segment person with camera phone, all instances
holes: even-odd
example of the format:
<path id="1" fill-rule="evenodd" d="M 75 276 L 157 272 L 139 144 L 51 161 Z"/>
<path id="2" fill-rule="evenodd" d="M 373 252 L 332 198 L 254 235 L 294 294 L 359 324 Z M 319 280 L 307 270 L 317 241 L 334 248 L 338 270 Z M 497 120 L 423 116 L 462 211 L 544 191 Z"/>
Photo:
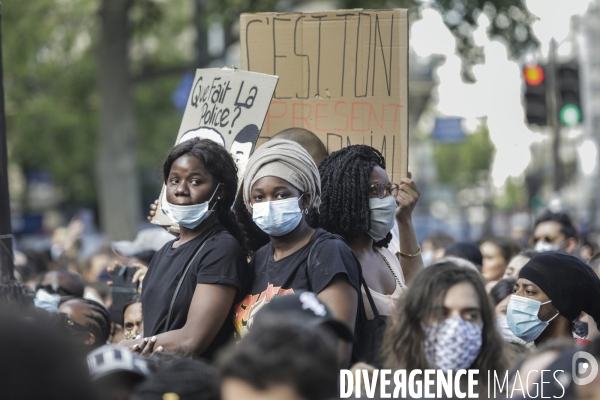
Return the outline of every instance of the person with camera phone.
<path id="1" fill-rule="evenodd" d="M 170 151 L 163 165 L 164 182 L 166 186 L 165 197 L 161 204 L 164 212 L 180 225 L 180 236 L 166 244 L 152 259 L 143 282 L 142 305 L 145 338 L 126 340 L 120 343 L 146 356 L 156 351 L 170 352 L 180 355 L 212 359 L 216 350 L 233 336 L 233 325 L 230 312 L 235 301 L 239 300 L 246 260 L 246 255 L 242 247 L 242 235 L 231 210 L 237 189 L 237 169 L 231 156 L 224 147 L 210 140 L 194 138 L 177 145 Z"/>

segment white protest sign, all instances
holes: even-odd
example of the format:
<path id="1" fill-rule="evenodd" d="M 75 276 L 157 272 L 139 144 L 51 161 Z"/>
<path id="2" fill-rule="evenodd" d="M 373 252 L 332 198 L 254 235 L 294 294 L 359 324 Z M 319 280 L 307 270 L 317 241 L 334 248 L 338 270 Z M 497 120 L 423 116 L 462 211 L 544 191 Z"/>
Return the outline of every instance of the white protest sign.
<path id="1" fill-rule="evenodd" d="M 253 151 L 269 107 L 271 99 L 279 78 L 276 76 L 227 68 L 219 69 L 197 69 L 192 88 L 177 137 L 176 144 L 195 137 L 210 139 L 222 145 L 230 151 L 238 168 L 238 175 L 240 182 L 248 160 Z M 162 212 L 166 200 L 164 184 L 160 197 L 160 204 L 151 223 L 167 227 L 175 222 Z"/>

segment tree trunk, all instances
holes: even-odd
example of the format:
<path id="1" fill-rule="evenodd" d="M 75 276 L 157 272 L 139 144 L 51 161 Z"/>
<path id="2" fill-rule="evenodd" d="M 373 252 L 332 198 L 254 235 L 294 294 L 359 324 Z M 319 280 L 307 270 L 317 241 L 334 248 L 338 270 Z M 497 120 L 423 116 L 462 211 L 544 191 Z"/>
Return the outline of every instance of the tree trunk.
<path id="1" fill-rule="evenodd" d="M 4 283 L 14 279 L 14 272 L 12 245 L 12 234 L 10 206 L 10 200 L 8 186 L 8 168 L 6 134 L 6 125 L 4 99 L 3 74 L 3 63 L 1 43 L 1 34 L 0 36 L 0 283 Z"/>
<path id="2" fill-rule="evenodd" d="M 136 130 L 132 83 L 129 71 L 129 56 L 128 52 L 129 34 L 128 13 L 133 0 L 102 0 L 100 11 L 101 23 L 101 31 L 97 49 L 98 82 L 101 100 L 100 111 L 100 129 L 96 167 L 96 172 L 101 224 L 104 233 L 113 240 L 122 239 L 134 239 L 140 219 L 140 190 L 137 171 Z"/>

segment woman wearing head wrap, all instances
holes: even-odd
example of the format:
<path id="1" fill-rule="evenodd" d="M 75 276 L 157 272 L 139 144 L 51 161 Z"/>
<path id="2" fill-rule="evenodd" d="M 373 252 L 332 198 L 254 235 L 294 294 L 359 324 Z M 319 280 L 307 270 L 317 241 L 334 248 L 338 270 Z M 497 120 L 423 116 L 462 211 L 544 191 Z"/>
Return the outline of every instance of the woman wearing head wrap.
<path id="1" fill-rule="evenodd" d="M 261 307 L 277 296 L 289 294 L 302 290 L 312 291 L 332 310 L 335 316 L 354 329 L 358 300 L 358 264 L 351 250 L 341 241 L 322 229 L 313 229 L 304 221 L 309 209 L 319 207 L 321 194 L 319 173 L 316 165 L 308 152 L 295 142 L 276 138 L 262 145 L 249 159 L 244 177 L 242 190 L 246 216 L 250 213 L 254 224 L 269 236 L 269 242 L 254 253 L 250 266 L 253 276 L 247 296 L 234 308 L 236 329 L 241 335 L 251 328 L 254 315 Z M 249 221 L 245 221 L 243 213 L 238 209 L 238 216 L 248 235 L 252 230 Z"/>
<path id="2" fill-rule="evenodd" d="M 508 304 L 507 311 L 507 322 L 512 332 L 518 337 L 527 342 L 534 342 L 538 345 L 551 339 L 565 338 L 573 341 L 573 321 L 583 312 L 589 314 L 596 322 L 600 322 L 600 280 L 591 268 L 576 257 L 564 253 L 554 252 L 545 252 L 536 255 L 520 270 L 514 293 Z M 591 330 L 598 326 L 590 326 Z"/>

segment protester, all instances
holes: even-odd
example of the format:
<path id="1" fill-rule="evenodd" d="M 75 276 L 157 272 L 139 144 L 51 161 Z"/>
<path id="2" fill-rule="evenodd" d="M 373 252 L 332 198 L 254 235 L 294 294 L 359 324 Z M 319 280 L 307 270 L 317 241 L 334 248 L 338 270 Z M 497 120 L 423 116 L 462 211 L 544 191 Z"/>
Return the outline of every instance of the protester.
<path id="1" fill-rule="evenodd" d="M 512 332 L 518 337 L 527 342 L 534 341 L 537 346 L 552 339 L 559 339 L 563 338 L 574 343 L 573 332 L 573 322 L 582 312 L 586 312 L 596 321 L 600 321 L 600 280 L 590 267 L 577 258 L 568 254 L 556 252 L 543 252 L 531 258 L 529 262 L 522 268 L 507 308 L 507 321 Z M 598 329 L 595 325 L 589 329 Z"/>
<path id="2" fill-rule="evenodd" d="M 79 297 L 84 297 L 84 282 L 78 275 L 62 270 L 46 272 L 41 281 L 37 286 L 34 301 L 36 306 L 51 312 L 56 312 L 62 297 L 70 296 Z"/>
<path id="3" fill-rule="evenodd" d="M 93 387 L 97 400 L 128 400 L 132 394 L 136 386 L 143 381 L 151 374 L 151 370 L 146 359 L 132 353 L 123 347 L 114 345 L 105 345 L 93 351 L 87 356 L 87 360 Z"/>
<path id="4" fill-rule="evenodd" d="M 312 291 L 331 309 L 335 317 L 344 322 L 353 330 L 356 320 L 359 281 L 357 261 L 351 250 L 341 241 L 321 229 L 313 229 L 306 223 L 305 216 L 311 207 L 318 208 L 321 202 L 321 191 L 319 173 L 315 164 L 308 152 L 295 142 L 279 139 L 270 141 L 257 149 L 248 162 L 243 181 L 243 196 L 246 209 L 237 212 L 252 216 L 253 222 L 241 218 L 247 236 L 251 236 L 257 227 L 269 235 L 270 241 L 254 254 L 250 266 L 253 277 L 246 297 L 235 306 L 235 324 L 238 334 L 245 334 L 255 314 L 261 306 L 271 301 L 274 296 L 294 293 L 301 290 Z M 347 346 L 348 358 L 351 349 Z"/>
<path id="5" fill-rule="evenodd" d="M 420 255 L 421 251 L 412 222 L 411 216 L 419 197 L 419 193 L 415 183 L 409 178 L 403 178 L 400 184 L 391 183 L 385 170 L 385 161 L 381 153 L 372 147 L 364 145 L 354 145 L 335 152 L 324 159 L 319 168 L 322 188 L 322 202 L 319 209 L 313 209 L 307 220 L 312 227 L 319 227 L 329 232 L 342 236 L 357 257 L 362 267 L 362 273 L 380 315 L 389 315 L 392 311 L 395 302 L 406 288 L 406 283 L 424 266 Z M 394 220 L 398 222 L 401 243 L 400 260 L 387 247 L 392 237 L 391 231 L 394 225 Z M 368 318 L 372 319 L 374 315 L 363 287 L 360 287 Z"/>
<path id="6" fill-rule="evenodd" d="M 60 304 L 58 308 L 58 313 L 63 319 L 66 330 L 74 339 L 79 344 L 91 350 L 106 344 L 111 333 L 111 321 L 107 310 L 100 304 L 94 301 L 82 298 L 72 298 Z"/>
<path id="7" fill-rule="evenodd" d="M 483 258 L 482 254 L 479 248 L 475 243 L 466 241 L 450 244 L 445 250 L 443 258 L 454 257 L 461 258 L 470 262 L 476 267 L 478 271 L 481 271 L 482 266 Z"/>
<path id="8" fill-rule="evenodd" d="M 252 329 L 239 344 L 231 344 L 220 356 L 218 362 L 220 372 L 221 400 L 267 399 L 290 400 L 326 400 L 336 398 L 338 385 L 339 370 L 335 342 L 329 333 L 313 326 L 307 326 L 302 319 L 277 315 L 266 315 L 255 323 Z"/>
<path id="9" fill-rule="evenodd" d="M 455 242 L 454 238 L 448 234 L 442 231 L 438 231 L 426 236 L 422 243 L 422 257 L 425 267 L 437 261 L 442 258 L 445 254 L 445 249 L 449 246 Z"/>
<path id="10" fill-rule="evenodd" d="M 12 315 L 3 310 L 0 314 L 0 349 L 0 400 L 71 400 L 94 399 L 91 389 L 84 356 L 62 335 L 56 331 L 53 325 L 37 320 L 23 319 L 21 315 Z"/>
<path id="11" fill-rule="evenodd" d="M 239 302 L 246 263 L 246 256 L 241 246 L 242 236 L 231 210 L 237 188 L 237 171 L 231 156 L 224 147 L 210 140 L 194 138 L 179 144 L 170 151 L 163 165 L 164 181 L 166 189 L 165 213 L 180 225 L 180 236 L 166 244 L 153 258 L 145 278 L 142 294 L 144 330 L 145 338 L 122 342 L 133 350 L 148 354 L 159 349 L 177 354 L 211 359 L 217 349 L 233 336 L 233 326 L 229 318 L 232 304 Z"/>
<path id="12" fill-rule="evenodd" d="M 517 280 L 509 278 L 499 281 L 490 292 L 490 296 L 493 302 L 494 310 L 497 317 L 500 316 L 506 317 L 506 311 L 508 303 L 512 294 L 513 294 L 513 290 Z"/>
<path id="13" fill-rule="evenodd" d="M 37 290 L 42 289 L 49 293 L 57 294 L 61 296 L 70 296 L 83 297 L 84 293 L 84 283 L 80 276 L 70 272 L 62 270 L 55 271 L 51 271 L 46 273 L 37 287 Z"/>
<path id="14" fill-rule="evenodd" d="M 504 275 L 503 278 L 504 279 L 512 278 L 517 279 L 521 269 L 533 256 L 537 254 L 536 250 L 527 249 L 514 256 L 509 262 Z"/>
<path id="15" fill-rule="evenodd" d="M 505 340 L 511 343 L 517 342 L 520 345 L 525 345 L 525 342 L 515 336 L 508 326 L 507 317 L 507 307 L 511 296 L 512 296 L 514 287 L 517 281 L 518 280 L 510 278 L 499 281 L 490 291 L 490 296 L 493 302 L 494 309 L 498 331 Z"/>
<path id="16" fill-rule="evenodd" d="M 142 296 L 136 295 L 131 301 L 130 303 L 125 305 L 124 310 L 124 314 L 123 318 L 124 322 L 123 326 L 124 328 L 124 339 L 134 339 L 143 334 L 143 317 L 141 297 Z"/>
<path id="17" fill-rule="evenodd" d="M 502 339 L 496 329 L 493 307 L 485 291 L 484 282 L 479 274 L 471 269 L 458 266 L 448 262 L 444 265 L 437 265 L 421 272 L 398 303 L 397 308 L 388 324 L 383 346 L 386 367 L 393 370 L 404 369 L 410 370 L 434 368 L 444 370 L 475 369 L 479 370 L 479 380 L 476 388 L 480 394 L 486 393 L 488 371 L 496 371 L 503 374 L 507 367 L 505 351 Z"/>
<path id="18" fill-rule="evenodd" d="M 483 241 L 480 246 L 480 250 L 482 255 L 482 268 L 481 273 L 484 279 L 488 282 L 498 281 L 503 277 L 507 268 L 509 261 L 521 251 L 521 247 L 517 242 L 510 238 L 504 237 L 492 237 Z"/>
<path id="19" fill-rule="evenodd" d="M 534 233 L 531 239 L 531 244 L 534 249 L 539 252 L 550 251 L 561 251 L 569 253 L 574 253 L 578 246 L 578 232 L 574 225 L 570 216 L 564 212 L 555 213 L 547 210 L 537 218 L 534 224 Z"/>
<path id="20" fill-rule="evenodd" d="M 108 273 L 109 268 L 113 265 L 113 258 L 107 249 L 106 251 L 100 251 L 92 255 L 80 263 L 80 274 L 86 282 L 91 283 L 101 281 L 106 281 L 109 276 Z"/>
<path id="21" fill-rule="evenodd" d="M 30 249 L 24 249 L 24 250 L 15 252 L 14 263 L 15 271 L 20 277 L 20 281 L 28 286 L 33 292 L 37 284 L 40 280 L 43 274 L 48 271 L 48 265 L 50 261 L 49 255 Z"/>

